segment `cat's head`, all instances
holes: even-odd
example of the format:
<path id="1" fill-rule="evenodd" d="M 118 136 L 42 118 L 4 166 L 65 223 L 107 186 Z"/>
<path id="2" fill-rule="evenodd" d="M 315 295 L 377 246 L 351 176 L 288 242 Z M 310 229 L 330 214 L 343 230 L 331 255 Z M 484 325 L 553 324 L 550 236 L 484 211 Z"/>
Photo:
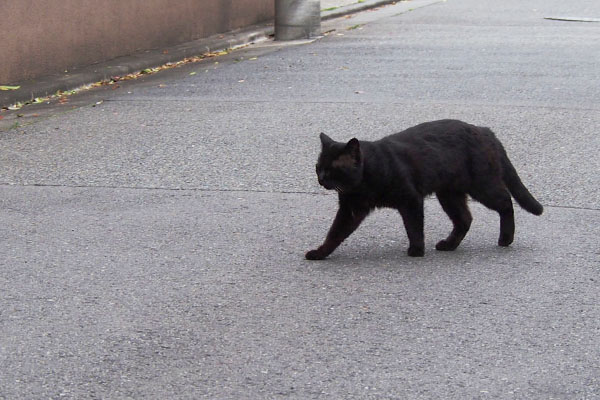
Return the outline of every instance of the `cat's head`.
<path id="1" fill-rule="evenodd" d="M 351 192 L 359 186 L 362 181 L 363 173 L 363 159 L 359 142 L 355 137 L 346 143 L 334 141 L 322 132 L 320 136 L 322 147 L 316 166 L 316 171 L 318 179 L 320 185 L 329 190 L 334 189 L 341 193 L 346 193 Z"/>

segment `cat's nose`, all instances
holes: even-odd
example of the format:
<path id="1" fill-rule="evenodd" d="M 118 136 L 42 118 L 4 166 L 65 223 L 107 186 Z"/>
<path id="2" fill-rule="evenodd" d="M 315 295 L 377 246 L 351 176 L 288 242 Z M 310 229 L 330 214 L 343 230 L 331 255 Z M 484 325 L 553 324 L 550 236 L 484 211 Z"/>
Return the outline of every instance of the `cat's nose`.
<path id="1" fill-rule="evenodd" d="M 321 186 L 328 190 L 332 189 L 333 187 L 328 181 L 328 176 L 325 172 L 322 172 L 318 173 L 318 181 Z"/>
<path id="2" fill-rule="evenodd" d="M 326 177 L 326 175 L 324 171 L 322 171 L 317 174 L 318 176 L 318 180 L 320 184 L 324 184 L 323 183 Z"/>

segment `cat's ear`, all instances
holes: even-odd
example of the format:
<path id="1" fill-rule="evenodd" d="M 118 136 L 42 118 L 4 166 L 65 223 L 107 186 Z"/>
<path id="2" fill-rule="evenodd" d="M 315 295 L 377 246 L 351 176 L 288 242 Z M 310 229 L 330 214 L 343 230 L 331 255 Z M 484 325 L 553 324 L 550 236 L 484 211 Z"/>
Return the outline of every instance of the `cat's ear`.
<path id="1" fill-rule="evenodd" d="M 352 158 L 358 162 L 362 159 L 361 158 L 360 144 L 358 140 L 359 139 L 353 138 L 346 144 L 345 149 L 346 153 L 347 153 L 352 156 Z"/>
<path id="2" fill-rule="evenodd" d="M 323 133 L 320 133 L 320 139 L 323 147 L 328 146 L 333 143 L 334 143 L 334 140 L 330 138 L 330 137 Z"/>

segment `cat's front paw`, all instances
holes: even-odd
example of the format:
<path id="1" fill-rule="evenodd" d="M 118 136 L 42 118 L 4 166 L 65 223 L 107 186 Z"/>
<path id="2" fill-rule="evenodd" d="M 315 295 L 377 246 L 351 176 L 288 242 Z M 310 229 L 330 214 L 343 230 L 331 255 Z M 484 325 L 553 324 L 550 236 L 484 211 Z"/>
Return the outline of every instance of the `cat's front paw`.
<path id="1" fill-rule="evenodd" d="M 499 239 L 498 241 L 498 245 L 503 247 L 507 247 L 508 246 L 512 243 L 514 238 L 513 235 L 507 234 L 501 234 Z"/>
<path id="2" fill-rule="evenodd" d="M 413 246 L 409 247 L 407 254 L 412 257 L 423 257 L 424 255 L 424 248 L 420 247 L 411 247 Z"/>
<path id="3" fill-rule="evenodd" d="M 308 260 L 321 260 L 325 258 L 326 256 L 326 254 L 319 249 L 314 249 L 316 250 L 312 250 L 308 251 L 305 255 L 305 258 Z"/>

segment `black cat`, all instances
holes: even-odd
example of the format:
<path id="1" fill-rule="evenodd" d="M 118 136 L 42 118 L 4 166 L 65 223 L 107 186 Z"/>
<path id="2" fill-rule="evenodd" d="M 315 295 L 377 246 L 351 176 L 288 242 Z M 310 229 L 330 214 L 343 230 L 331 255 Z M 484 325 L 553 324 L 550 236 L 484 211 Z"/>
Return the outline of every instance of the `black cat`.
<path id="1" fill-rule="evenodd" d="M 421 124 L 374 142 L 352 139 L 347 143 L 336 142 L 321 132 L 322 149 L 316 168 L 319 183 L 326 189 L 335 189 L 339 196 L 339 209 L 323 244 L 316 249 L 305 253 L 308 260 L 323 259 L 333 252 L 360 224 L 373 209 L 380 207 L 396 208 L 402 216 L 409 241 L 408 256 L 424 256 L 423 209 L 423 200 L 426 195 L 435 193 L 442 207 L 453 222 L 453 229 L 447 238 L 437 243 L 436 250 L 448 251 L 456 249 L 469 230 L 472 218 L 467 205 L 467 194 L 487 207 L 498 212 L 500 216 L 500 233 L 498 245 L 507 246 L 512 243 L 515 229 L 511 193 L 522 208 L 536 215 L 542 214 L 544 208 L 529 192 L 523 184 L 500 142 L 489 128 L 474 126 L 458 120 L 441 120 Z"/>

